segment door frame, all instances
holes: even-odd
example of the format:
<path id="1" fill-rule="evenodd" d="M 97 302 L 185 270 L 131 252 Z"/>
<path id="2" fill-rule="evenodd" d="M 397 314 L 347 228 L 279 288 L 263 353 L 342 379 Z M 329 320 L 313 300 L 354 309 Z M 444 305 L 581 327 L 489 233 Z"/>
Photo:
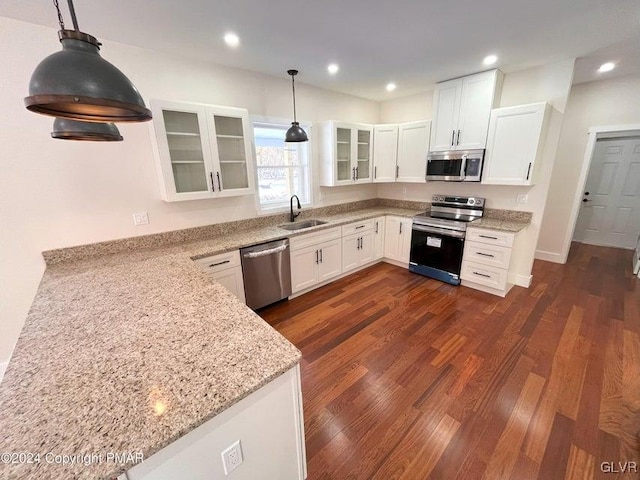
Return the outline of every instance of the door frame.
<path id="1" fill-rule="evenodd" d="M 615 125 L 590 127 L 588 131 L 589 136 L 578 180 L 578 188 L 573 202 L 570 219 L 571 228 L 569 233 L 565 238 L 561 253 L 562 263 L 566 263 L 575 231 L 582 201 L 584 190 L 594 154 L 597 140 L 601 139 L 634 136 L 640 137 L 640 124 L 625 124 L 621 125 Z"/>

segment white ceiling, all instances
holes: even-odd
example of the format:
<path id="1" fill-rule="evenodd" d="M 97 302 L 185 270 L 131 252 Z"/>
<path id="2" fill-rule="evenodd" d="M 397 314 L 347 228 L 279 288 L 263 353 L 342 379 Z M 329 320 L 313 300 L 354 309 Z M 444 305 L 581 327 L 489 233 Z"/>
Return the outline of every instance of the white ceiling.
<path id="1" fill-rule="evenodd" d="M 99 38 L 173 53 L 287 78 L 286 69 L 300 69 L 297 81 L 336 91 L 377 100 L 399 97 L 427 90 L 435 82 L 486 69 L 481 62 L 485 55 L 493 53 L 499 55 L 498 67 L 507 72 L 578 56 L 575 83 L 602 78 L 593 71 L 604 61 L 618 61 L 618 68 L 605 75 L 610 76 L 640 72 L 640 2 L 636 0 L 364 0 L 146 0 L 76 0 L 75 7 L 81 29 Z M 57 29 L 57 18 L 51 0 L 1 0 L 0 15 Z M 228 30 L 240 35 L 241 45 L 235 50 L 229 49 L 221 39 Z M 327 73 L 326 67 L 329 62 L 339 63 L 340 71 L 334 78 Z M 72 24 L 64 0 L 60 0 L 68 29 Z M 391 80 L 399 86 L 395 92 L 389 94 L 384 87 Z"/>

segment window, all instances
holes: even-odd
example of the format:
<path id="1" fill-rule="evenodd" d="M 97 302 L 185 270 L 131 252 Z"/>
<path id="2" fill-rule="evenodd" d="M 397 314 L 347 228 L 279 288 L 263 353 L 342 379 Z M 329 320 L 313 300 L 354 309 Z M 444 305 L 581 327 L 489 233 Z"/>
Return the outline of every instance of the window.
<path id="1" fill-rule="evenodd" d="M 257 172 L 260 209 L 264 211 L 279 210 L 290 205 L 290 197 L 295 194 L 299 197 L 301 204 L 306 205 L 311 205 L 311 186 L 308 142 L 298 143 L 284 143 L 285 134 L 290 125 L 260 123 L 260 121 L 253 124 L 255 140 Z"/>

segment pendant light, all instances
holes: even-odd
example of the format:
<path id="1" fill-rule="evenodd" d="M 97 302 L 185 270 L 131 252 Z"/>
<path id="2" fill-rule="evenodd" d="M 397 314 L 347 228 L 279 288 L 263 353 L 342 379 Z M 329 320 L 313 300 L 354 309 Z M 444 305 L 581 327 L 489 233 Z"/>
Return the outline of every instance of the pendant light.
<path id="1" fill-rule="evenodd" d="M 57 0 L 52 0 L 57 10 L 60 29 L 58 35 L 63 49 L 47 57 L 37 66 L 31 78 L 29 88 L 29 96 L 24 99 L 26 108 L 37 113 L 58 117 L 93 122 L 138 122 L 150 120 L 152 116 L 135 86 L 121 71 L 100 56 L 99 51 L 101 45 L 96 38 L 79 30 L 72 0 L 67 0 L 75 30 L 66 30 Z"/>
<path id="2" fill-rule="evenodd" d="M 308 141 L 308 137 L 306 133 L 300 126 L 296 118 L 295 90 L 295 84 L 294 77 L 298 74 L 298 70 L 291 69 L 286 72 L 291 76 L 292 80 L 293 102 L 294 122 L 293 120 L 292 125 L 287 131 L 285 137 L 285 142 L 304 142 Z"/>
<path id="3" fill-rule="evenodd" d="M 51 132 L 52 138 L 57 139 L 83 141 L 122 141 L 123 138 L 115 124 L 111 123 L 85 122 L 63 118 L 56 118 L 53 125 L 53 132 Z"/>

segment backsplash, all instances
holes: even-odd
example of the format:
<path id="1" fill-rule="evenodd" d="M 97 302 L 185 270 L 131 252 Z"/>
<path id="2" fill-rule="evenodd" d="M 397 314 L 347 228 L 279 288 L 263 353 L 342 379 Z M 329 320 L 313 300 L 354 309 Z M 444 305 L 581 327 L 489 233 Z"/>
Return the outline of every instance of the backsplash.
<path id="1" fill-rule="evenodd" d="M 105 255 L 114 254 L 132 250 L 164 247 L 176 244 L 205 240 L 212 237 L 229 234 L 248 229 L 257 229 L 281 224 L 289 222 L 289 213 L 280 214 L 264 216 L 204 226 L 121 239 L 45 251 L 42 254 L 47 266 L 63 262 L 79 260 Z M 317 208 L 305 209 L 300 211 L 299 219 L 305 219 L 335 215 L 353 211 L 379 207 L 399 208 L 420 211 L 430 210 L 431 202 L 423 202 L 388 199 L 370 199 Z M 499 220 L 522 222 L 530 222 L 532 214 L 528 212 L 490 209 L 485 209 L 485 216 Z"/>

